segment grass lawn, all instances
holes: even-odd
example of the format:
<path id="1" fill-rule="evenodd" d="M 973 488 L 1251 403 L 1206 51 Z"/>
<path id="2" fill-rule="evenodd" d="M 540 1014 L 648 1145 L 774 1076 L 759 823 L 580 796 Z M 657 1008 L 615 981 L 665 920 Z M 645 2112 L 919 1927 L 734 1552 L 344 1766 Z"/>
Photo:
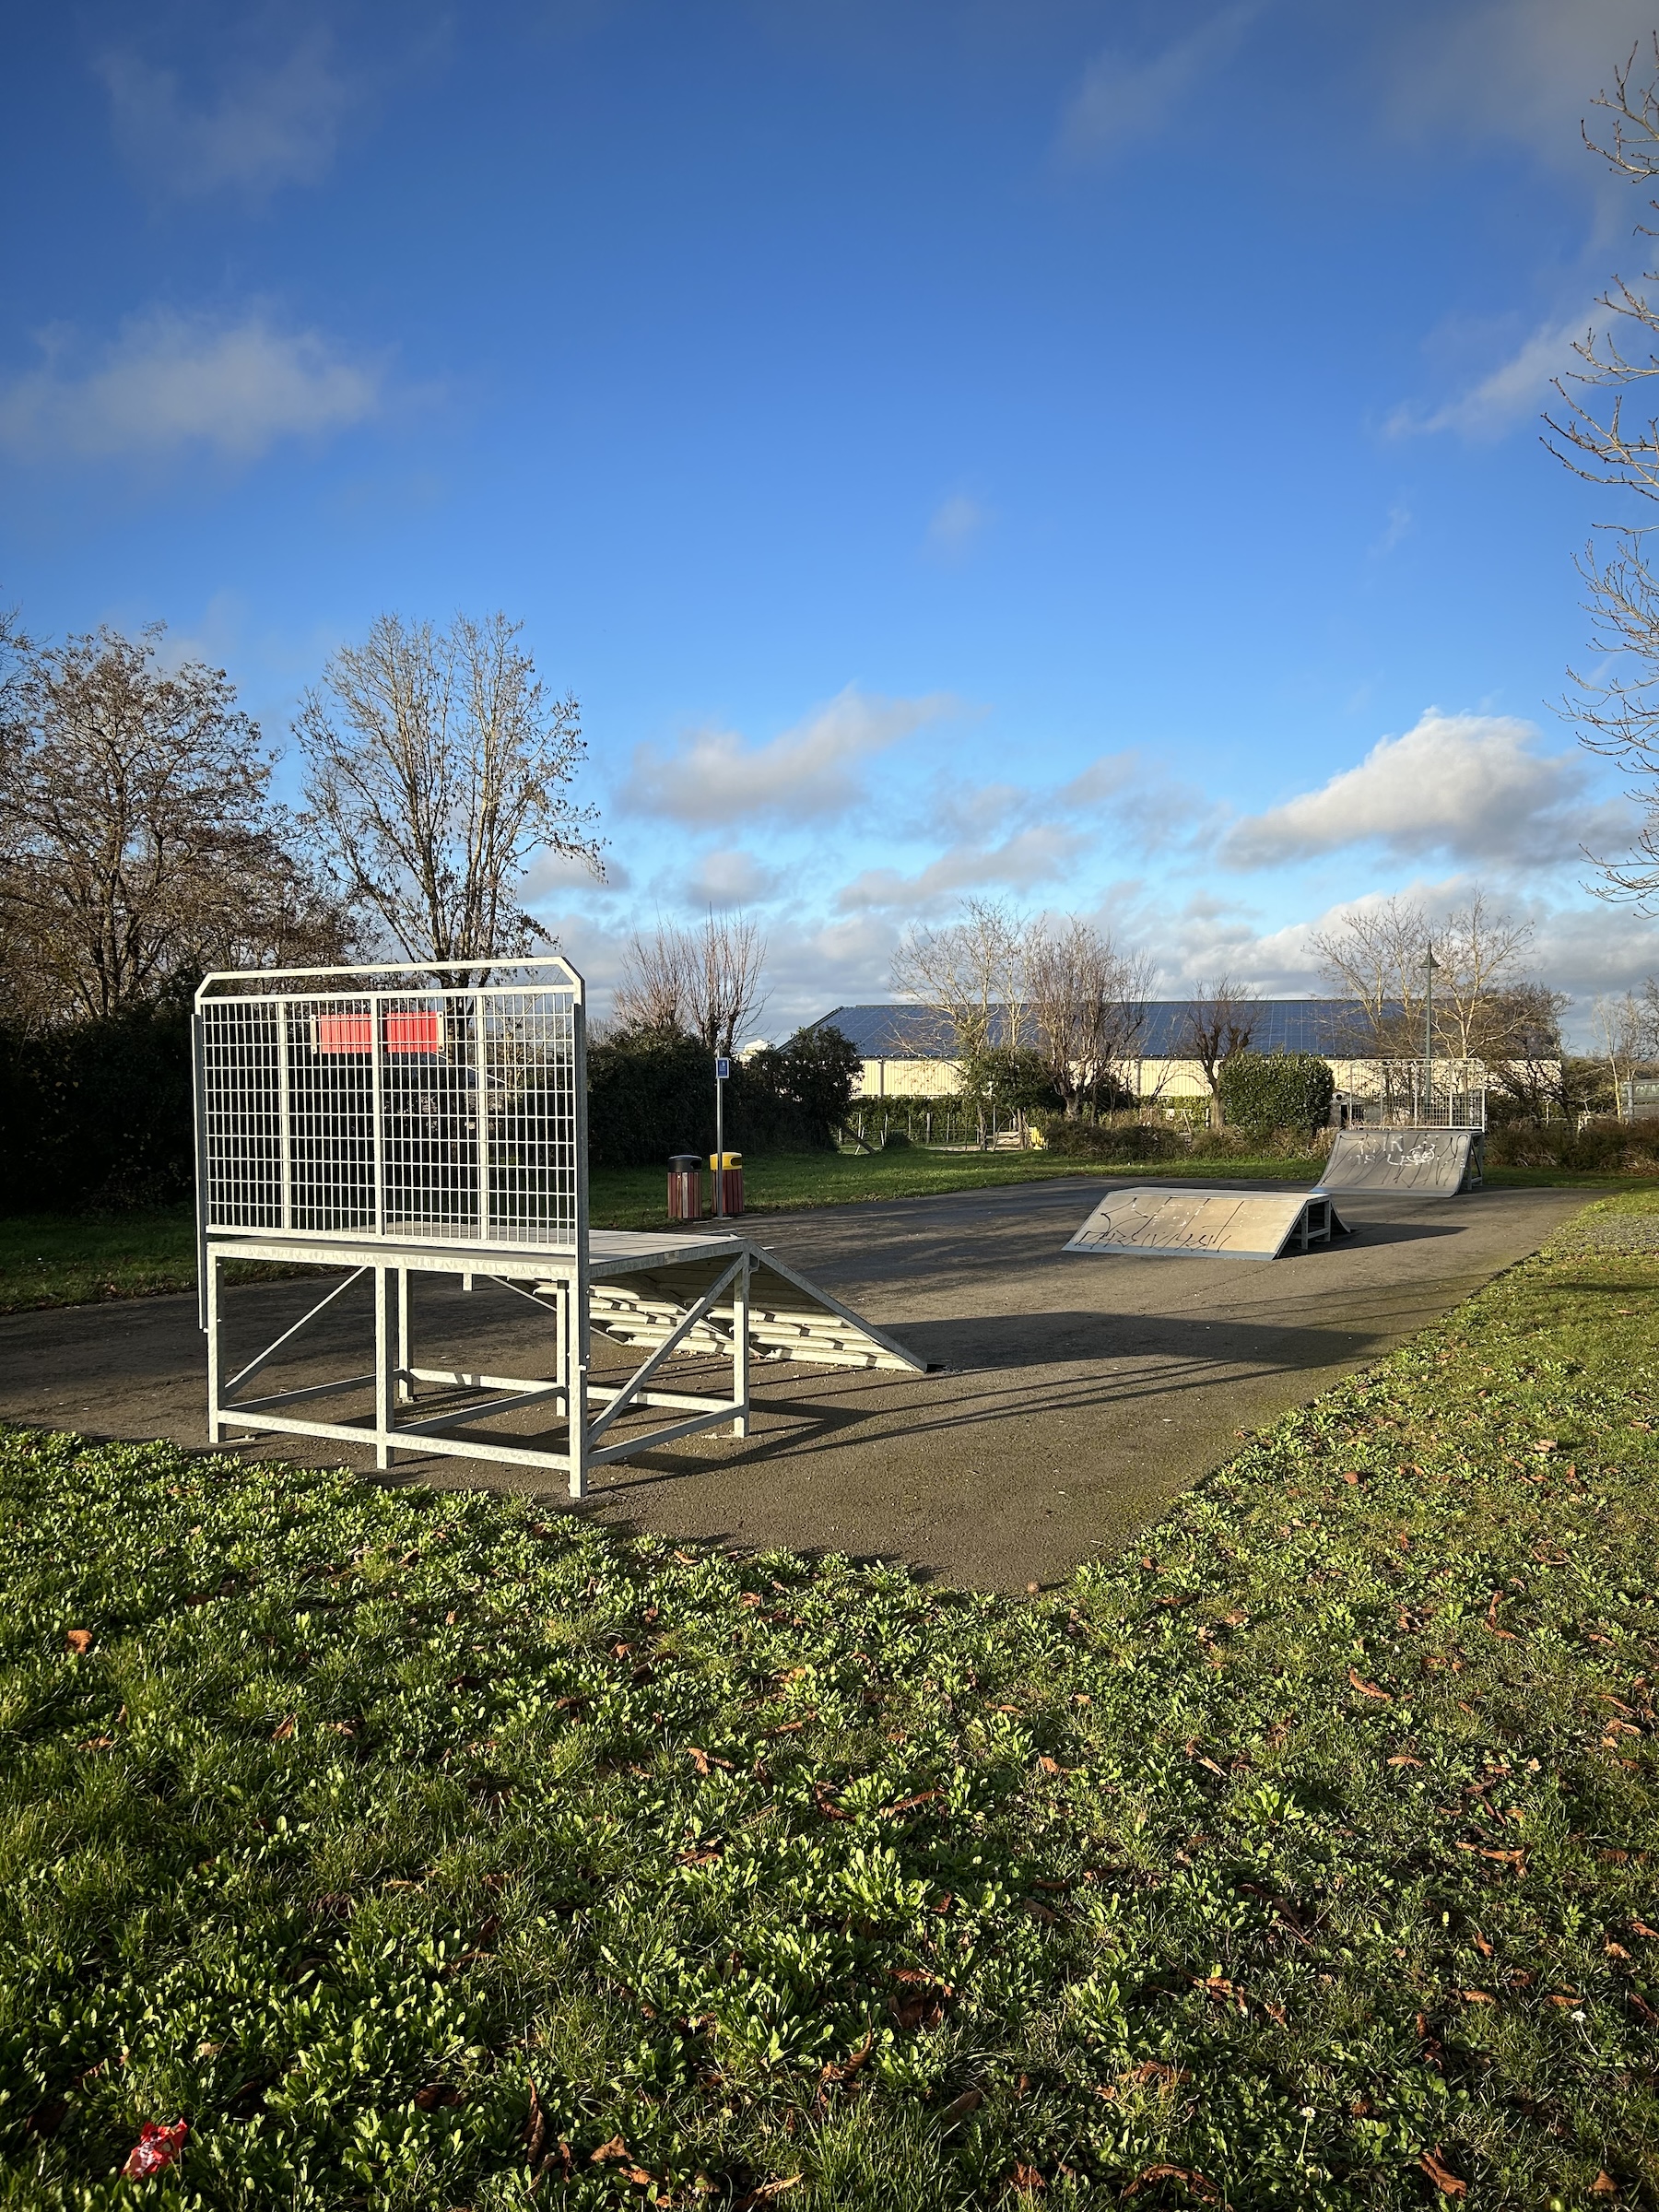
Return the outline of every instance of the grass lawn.
<path id="1" fill-rule="evenodd" d="M 1659 1670 L 1659 1199 L 1612 1200 L 1404 1349 L 1260 1436 L 1119 1559 L 1029 1603 L 929 1588 L 897 1568 L 714 1554 L 618 1537 L 546 1507 L 45 1435 L 0 1438 L 0 2206 L 523 2206 L 625 2207 L 1064 2205 L 1531 2207 L 1659 2204 L 1659 1753 L 1653 1682 Z M 177 2171 L 142 2188 L 112 2180 L 146 2122 L 190 2127 Z"/>
<path id="2" fill-rule="evenodd" d="M 1104 1169 L 1041 1153 L 962 1153 L 918 1149 L 874 1156 L 820 1153 L 755 1158 L 746 1165 L 746 1197 L 751 1213 L 787 1211 L 864 1200 L 913 1196 L 1066 1176 L 1100 1174 L 1139 1179 L 1314 1182 L 1321 1163 L 1314 1159 L 1138 1163 Z M 195 1277 L 194 1213 L 184 1206 L 113 1217 L 41 1215 L 0 1219 L 0 1312 L 193 1289 Z M 594 1225 L 605 1228 L 646 1229 L 665 1225 L 665 1172 L 656 1169 L 596 1171 L 591 1181 Z M 1535 1171 L 1495 1171 L 1488 1179 L 1496 1185 L 1577 1184 L 1606 1189 L 1607 1178 Z M 278 1269 L 248 1269 L 248 1274 L 279 1274 Z"/>

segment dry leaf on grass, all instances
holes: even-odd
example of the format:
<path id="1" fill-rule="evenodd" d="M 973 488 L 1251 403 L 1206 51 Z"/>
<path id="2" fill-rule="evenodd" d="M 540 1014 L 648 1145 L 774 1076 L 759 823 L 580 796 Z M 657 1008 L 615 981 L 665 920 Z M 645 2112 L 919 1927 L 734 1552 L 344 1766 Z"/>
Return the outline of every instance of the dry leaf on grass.
<path id="1" fill-rule="evenodd" d="M 91 1646 L 93 1640 L 92 1632 L 83 1629 L 72 1629 L 66 1632 L 65 1641 L 68 1650 L 77 1654 L 84 1654 Z"/>
<path id="2" fill-rule="evenodd" d="M 1419 2157 L 1418 2167 L 1445 2195 L 1455 2197 L 1467 2194 L 1467 2183 L 1446 2167 L 1438 2148 L 1424 2151 Z"/>
<path id="3" fill-rule="evenodd" d="M 1353 1688 L 1365 1697 L 1381 1701 L 1392 1701 L 1392 1695 L 1374 1683 L 1366 1680 L 1351 1666 L 1348 1670 L 1348 1679 Z"/>

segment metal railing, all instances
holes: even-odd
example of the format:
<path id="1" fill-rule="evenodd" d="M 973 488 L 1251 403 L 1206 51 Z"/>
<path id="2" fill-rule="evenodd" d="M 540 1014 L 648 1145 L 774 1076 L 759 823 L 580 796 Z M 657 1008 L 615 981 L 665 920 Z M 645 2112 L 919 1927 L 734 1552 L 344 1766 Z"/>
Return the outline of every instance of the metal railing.
<path id="1" fill-rule="evenodd" d="M 253 1230 L 359 1241 L 367 1239 L 573 1248 L 585 1223 L 585 1058 L 582 982 L 564 960 L 208 976 L 196 994 L 194 1046 L 201 1232 Z"/>

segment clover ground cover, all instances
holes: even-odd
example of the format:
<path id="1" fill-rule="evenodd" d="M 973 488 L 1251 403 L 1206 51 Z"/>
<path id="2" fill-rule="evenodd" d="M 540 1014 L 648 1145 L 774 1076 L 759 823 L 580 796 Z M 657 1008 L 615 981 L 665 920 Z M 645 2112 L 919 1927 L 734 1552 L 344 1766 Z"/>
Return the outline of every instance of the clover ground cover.
<path id="1" fill-rule="evenodd" d="M 1124 1556 L 1030 1604 L 929 1588 L 901 1570 L 628 1541 L 535 1505 L 41 1434 L 0 1440 L 0 2206 L 886 2206 L 1082 2203 L 1494 2206 L 1659 2202 L 1659 1855 L 1654 1744 L 1659 1346 L 1652 1200 L 1621 1199 L 1383 1362 L 1254 1440 Z M 116 2178 L 142 2127 L 186 2121 L 183 2157 L 152 2181 Z"/>

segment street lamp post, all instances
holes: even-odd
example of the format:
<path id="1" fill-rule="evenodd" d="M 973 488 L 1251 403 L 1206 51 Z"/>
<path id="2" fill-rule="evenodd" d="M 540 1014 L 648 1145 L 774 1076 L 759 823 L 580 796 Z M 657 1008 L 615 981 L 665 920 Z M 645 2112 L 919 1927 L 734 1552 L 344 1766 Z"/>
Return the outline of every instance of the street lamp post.
<path id="1" fill-rule="evenodd" d="M 1435 971 L 1443 964 L 1437 960 L 1430 943 L 1425 952 L 1422 963 L 1425 978 L 1424 1065 L 1423 1088 L 1423 1118 L 1426 1123 L 1431 1119 L 1433 1100 L 1433 1065 L 1434 1044 L 1433 999 Z"/>

